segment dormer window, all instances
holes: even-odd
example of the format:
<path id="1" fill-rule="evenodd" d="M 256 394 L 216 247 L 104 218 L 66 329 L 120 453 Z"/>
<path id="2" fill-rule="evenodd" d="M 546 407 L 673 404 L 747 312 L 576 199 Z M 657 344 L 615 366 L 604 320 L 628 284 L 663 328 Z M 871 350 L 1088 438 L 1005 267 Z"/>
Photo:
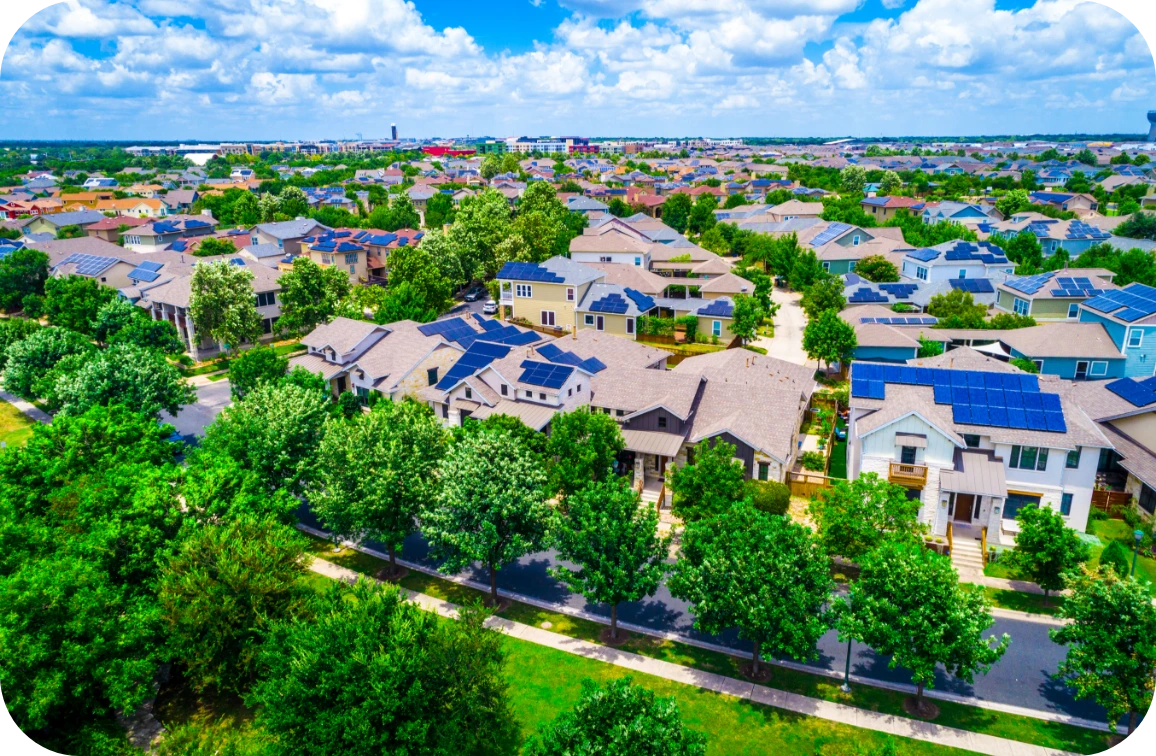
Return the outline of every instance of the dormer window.
<path id="1" fill-rule="evenodd" d="M 472 399 L 473 397 L 471 388 L 467 387 L 464 392 L 466 400 Z"/>

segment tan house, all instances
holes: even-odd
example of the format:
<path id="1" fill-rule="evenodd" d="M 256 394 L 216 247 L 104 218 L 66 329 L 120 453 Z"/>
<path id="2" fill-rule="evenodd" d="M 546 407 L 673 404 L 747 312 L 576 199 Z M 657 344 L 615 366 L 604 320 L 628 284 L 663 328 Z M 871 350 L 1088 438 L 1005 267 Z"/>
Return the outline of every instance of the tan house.
<path id="1" fill-rule="evenodd" d="M 540 264 L 511 262 L 505 264 L 496 277 L 500 288 L 500 303 L 503 308 L 509 308 L 513 318 L 566 331 L 577 329 L 577 304 L 583 300 L 592 284 L 605 276 L 602 272 L 557 255 Z"/>

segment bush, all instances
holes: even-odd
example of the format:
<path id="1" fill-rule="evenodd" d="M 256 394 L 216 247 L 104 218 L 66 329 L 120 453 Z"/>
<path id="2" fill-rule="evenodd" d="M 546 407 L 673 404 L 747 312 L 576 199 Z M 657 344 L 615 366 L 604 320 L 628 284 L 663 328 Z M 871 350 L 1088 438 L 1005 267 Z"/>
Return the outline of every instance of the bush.
<path id="1" fill-rule="evenodd" d="M 1039 367 L 1033 362 L 1024 358 L 1012 358 L 1009 364 L 1025 372 L 1035 374 L 1039 374 Z"/>
<path id="2" fill-rule="evenodd" d="M 776 515 L 784 515 L 788 511 L 790 499 L 790 490 L 787 485 L 774 481 L 764 481 L 752 479 L 746 482 L 746 494 L 752 501 L 755 508 L 766 513 Z"/>
<path id="3" fill-rule="evenodd" d="M 1134 530 L 1140 526 L 1142 521 L 1141 516 L 1137 510 L 1133 507 L 1130 506 L 1123 509 L 1122 514 L 1122 518 L 1127 525 Z"/>
<path id="4" fill-rule="evenodd" d="M 1126 546 L 1121 541 L 1111 541 L 1101 554 L 1100 563 L 1102 567 L 1107 567 L 1115 571 L 1118 576 L 1126 577 L 1130 569 L 1130 555 Z"/>
<path id="5" fill-rule="evenodd" d="M 826 459 L 824 455 L 818 452 L 808 451 L 803 453 L 800 461 L 803 467 L 808 470 L 815 471 L 821 471 L 825 469 Z"/>
<path id="6" fill-rule="evenodd" d="M 675 325 L 685 327 L 685 339 L 686 343 L 694 343 L 696 339 L 698 323 L 698 317 L 695 315 L 687 315 L 675 319 Z"/>
<path id="7" fill-rule="evenodd" d="M 1092 510 L 1088 518 L 1093 521 L 1102 521 L 1108 519 L 1108 515 L 1105 511 L 1098 509 L 1092 509 Z"/>

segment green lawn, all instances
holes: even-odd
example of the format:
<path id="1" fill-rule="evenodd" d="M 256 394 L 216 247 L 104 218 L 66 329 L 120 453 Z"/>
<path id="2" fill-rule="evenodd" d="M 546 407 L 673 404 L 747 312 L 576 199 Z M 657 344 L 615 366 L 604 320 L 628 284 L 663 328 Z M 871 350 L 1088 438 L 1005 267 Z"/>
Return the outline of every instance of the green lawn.
<path id="1" fill-rule="evenodd" d="M 223 370 L 227 371 L 231 360 L 214 359 L 194 366 L 177 365 L 185 377 L 191 377 L 213 373 Z M 272 347 L 279 356 L 287 356 L 306 349 L 294 340 Z M 226 374 L 220 377 L 227 377 Z"/>
<path id="2" fill-rule="evenodd" d="M 1088 533 L 1097 536 L 1101 543 L 1097 545 L 1092 545 L 1092 556 L 1087 565 L 1093 569 L 1098 568 L 1100 555 L 1107 543 L 1112 540 L 1122 541 L 1131 553 L 1134 548 L 1133 529 L 1120 519 L 1109 519 L 1107 520 L 1089 520 Z M 1140 554 L 1136 566 L 1136 576 L 1142 581 L 1156 584 L 1156 559 Z M 999 562 L 987 564 L 983 573 L 990 577 L 1009 579 L 1025 579 L 1016 574 Z"/>
<path id="3" fill-rule="evenodd" d="M 1007 590 L 985 587 L 984 590 L 987 596 L 994 606 L 1006 609 L 1038 614 L 1057 615 L 1064 601 L 1063 596 L 1051 595 L 1046 603 L 1044 596 L 1040 595 L 1011 590 Z"/>
<path id="4" fill-rule="evenodd" d="M 32 429 L 35 423 L 12 404 L 0 401 L 0 441 L 6 442 L 9 447 L 25 445 L 32 434 Z"/>
<path id="5" fill-rule="evenodd" d="M 1079 753 L 1097 753 L 1111 746 L 1107 733 L 944 701 L 936 701 L 942 711 L 935 723 Z M 850 693 L 842 693 L 837 679 L 776 667 L 769 686 L 790 692 L 905 717 L 902 705 L 904 694 L 864 685 L 854 685 Z M 742 660 L 727 654 L 637 634 L 623 646 L 624 650 L 693 668 L 738 678 Z M 595 643 L 605 625 L 513 601 L 502 617 L 536 627 L 549 621 L 551 631 Z M 480 599 L 483 593 L 444 579 L 413 570 L 400 583 L 405 588 L 458 604 Z M 330 542 L 312 537 L 312 552 L 319 557 L 364 574 L 373 575 L 386 563 L 363 553 L 347 549 L 334 553 Z"/>

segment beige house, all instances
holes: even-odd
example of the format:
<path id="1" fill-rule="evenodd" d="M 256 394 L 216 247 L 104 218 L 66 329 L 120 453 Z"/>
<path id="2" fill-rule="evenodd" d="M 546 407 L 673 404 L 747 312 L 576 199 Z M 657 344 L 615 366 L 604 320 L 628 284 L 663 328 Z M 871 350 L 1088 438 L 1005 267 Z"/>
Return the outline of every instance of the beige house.
<path id="1" fill-rule="evenodd" d="M 542 263 L 507 263 L 497 275 L 500 288 L 500 303 L 503 308 L 508 308 L 514 318 L 566 331 L 577 328 L 577 305 L 583 300 L 592 284 L 602 279 L 604 273 L 556 255 Z"/>

